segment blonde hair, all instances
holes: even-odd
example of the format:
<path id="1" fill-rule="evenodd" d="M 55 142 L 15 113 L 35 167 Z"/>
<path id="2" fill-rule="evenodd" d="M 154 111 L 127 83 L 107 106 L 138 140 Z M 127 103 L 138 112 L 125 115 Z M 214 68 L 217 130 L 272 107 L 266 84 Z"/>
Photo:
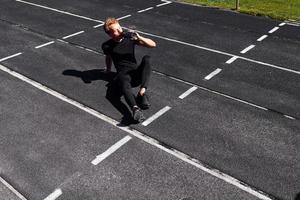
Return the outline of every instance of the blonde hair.
<path id="1" fill-rule="evenodd" d="M 119 22 L 116 18 L 110 17 L 106 18 L 106 19 L 103 27 L 105 32 L 108 34 L 109 32 L 109 26 L 116 23 L 120 23 Z"/>

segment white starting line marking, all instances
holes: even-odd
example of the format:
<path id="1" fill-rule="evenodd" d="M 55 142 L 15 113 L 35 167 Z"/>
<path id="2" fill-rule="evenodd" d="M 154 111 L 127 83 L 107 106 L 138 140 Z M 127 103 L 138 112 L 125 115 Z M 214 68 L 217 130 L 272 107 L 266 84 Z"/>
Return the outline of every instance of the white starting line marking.
<path id="1" fill-rule="evenodd" d="M 87 17 L 82 16 L 68 12 L 60 10 L 45 6 L 29 2 L 21 0 L 15 0 L 18 2 L 34 6 L 46 9 L 57 12 L 65 14 L 76 17 L 84 19 L 91 21 L 102 23 L 104 22 L 99 20 L 98 20 Z"/>
<path id="2" fill-rule="evenodd" d="M 52 41 L 47 43 L 34 47 L 37 49 L 47 46 L 54 43 L 54 41 Z"/>
<path id="3" fill-rule="evenodd" d="M 216 169 L 207 167 L 207 165 L 203 164 L 198 160 L 190 157 L 179 151 L 172 149 L 172 150 L 167 148 L 162 145 L 156 140 L 150 137 L 149 137 L 142 133 L 129 127 L 122 127 L 118 126 L 119 122 L 88 107 L 65 96 L 49 88 L 18 73 L 10 69 L 9 69 L 2 65 L 0 65 L 0 70 L 4 71 L 13 76 L 20 79 L 37 88 L 62 100 L 104 121 L 128 133 L 170 154 L 186 162 L 207 173 L 239 188 L 244 191 L 248 192 L 252 195 L 264 200 L 272 200 L 268 195 L 242 182 L 235 178 L 223 173 Z"/>
<path id="4" fill-rule="evenodd" d="M 3 184 L 12 192 L 19 198 L 22 200 L 28 200 L 26 198 L 15 189 L 6 181 L 1 177 L 0 178 L 0 182 Z"/>
<path id="5" fill-rule="evenodd" d="M 283 22 L 284 23 L 280 23 L 279 26 L 283 26 L 287 24 Z"/>
<path id="6" fill-rule="evenodd" d="M 194 86 L 192 87 L 188 90 L 179 96 L 180 99 L 183 99 L 189 95 L 197 89 L 199 88 L 195 86 Z"/>
<path id="7" fill-rule="evenodd" d="M 262 36 L 256 40 L 260 42 L 261 41 L 268 37 L 268 35 L 264 35 Z"/>
<path id="8" fill-rule="evenodd" d="M 138 13 L 140 13 L 153 9 L 155 7 L 151 7 L 138 11 Z"/>
<path id="9" fill-rule="evenodd" d="M 240 53 L 244 54 L 250 50 L 255 47 L 255 45 L 251 45 L 249 46 L 240 52 Z"/>
<path id="10" fill-rule="evenodd" d="M 268 32 L 268 33 L 272 34 L 270 33 L 273 33 L 279 29 L 279 27 L 274 27 L 273 29 Z"/>
<path id="11" fill-rule="evenodd" d="M 13 55 L 0 59 L 0 62 L 4 61 L 9 59 L 20 55 L 24 53 L 20 52 L 18 53 L 17 53 Z"/>
<path id="12" fill-rule="evenodd" d="M 240 58 L 238 56 L 234 56 L 225 62 L 228 64 L 229 64 L 233 63 L 237 58 Z"/>
<path id="13" fill-rule="evenodd" d="M 218 68 L 204 78 L 205 80 L 209 80 L 216 75 L 222 71 L 222 69 Z"/>
<path id="14" fill-rule="evenodd" d="M 131 17 L 131 15 L 127 15 L 119 18 L 116 19 L 120 20 L 130 17 Z"/>
<path id="15" fill-rule="evenodd" d="M 158 118 L 172 108 L 168 106 L 165 107 L 156 113 L 152 116 L 150 117 L 142 123 L 143 126 L 147 126 L 148 125 Z"/>
<path id="16" fill-rule="evenodd" d="M 125 137 L 116 143 L 108 149 L 103 153 L 97 156 L 96 157 L 91 163 L 94 165 L 97 165 L 109 156 L 116 151 L 122 146 L 128 142 L 128 141 L 132 139 L 130 136 L 125 136 Z"/>
<path id="17" fill-rule="evenodd" d="M 160 4 L 156 5 L 156 7 L 159 7 L 172 3 L 171 1 L 163 0 L 160 1 L 165 2 L 165 3 Z"/>
<path id="18" fill-rule="evenodd" d="M 62 196 L 62 190 L 60 189 L 56 189 L 56 190 L 44 199 L 45 200 L 53 200 L 57 199 L 61 194 Z"/>
<path id="19" fill-rule="evenodd" d="M 77 32 L 67 36 L 64 36 L 63 39 L 66 39 L 80 34 L 84 33 L 84 31 L 80 31 L 78 32 Z"/>

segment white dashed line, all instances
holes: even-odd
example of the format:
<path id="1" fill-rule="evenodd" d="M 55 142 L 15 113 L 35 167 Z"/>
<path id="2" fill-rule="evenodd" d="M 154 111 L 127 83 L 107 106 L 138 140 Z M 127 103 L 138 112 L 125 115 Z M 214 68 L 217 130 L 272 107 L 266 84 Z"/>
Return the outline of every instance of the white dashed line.
<path id="1" fill-rule="evenodd" d="M 240 53 L 244 54 L 250 50 L 255 47 L 255 45 L 251 45 L 249 46 L 240 52 Z"/>
<path id="2" fill-rule="evenodd" d="M 225 62 L 228 64 L 229 64 L 233 63 L 237 58 L 238 60 L 238 56 L 234 56 Z"/>
<path id="3" fill-rule="evenodd" d="M 273 33 L 279 29 L 279 27 L 274 27 L 273 29 L 268 32 L 268 33 L 272 34 L 270 33 Z"/>
<path id="4" fill-rule="evenodd" d="M 171 3 L 173 2 L 169 1 L 162 0 L 162 2 L 166 2 L 161 4 L 156 5 L 156 7 L 160 7 Z"/>
<path id="5" fill-rule="evenodd" d="M 97 25 L 93 26 L 93 28 L 97 28 L 103 26 L 105 24 L 104 23 Z"/>
<path id="6" fill-rule="evenodd" d="M 64 36 L 63 39 L 66 39 L 80 34 L 84 33 L 84 31 L 80 31 L 78 32 L 77 32 L 67 36 Z"/>
<path id="7" fill-rule="evenodd" d="M 54 43 L 54 41 L 52 41 L 47 43 L 34 47 L 37 49 L 47 46 Z"/>
<path id="8" fill-rule="evenodd" d="M 119 18 L 116 19 L 120 20 L 130 17 L 131 17 L 131 15 L 127 15 Z"/>
<path id="9" fill-rule="evenodd" d="M 3 184 L 12 192 L 20 199 L 23 200 L 28 200 L 21 194 L 13 187 L 5 180 L 1 177 L 0 178 L 0 182 Z"/>
<path id="10" fill-rule="evenodd" d="M 24 53 L 19 52 L 21 53 L 17 53 L 13 55 L 0 59 L 0 62 L 4 61 L 9 59 L 20 55 Z"/>
<path id="11" fill-rule="evenodd" d="M 172 108 L 168 106 L 165 107 L 146 120 L 142 123 L 143 126 L 147 126 L 148 125 L 158 118 Z"/>
<path id="12" fill-rule="evenodd" d="M 283 22 L 284 23 L 280 23 L 279 26 L 283 26 L 287 24 Z"/>
<path id="13" fill-rule="evenodd" d="M 180 99 L 183 99 L 189 95 L 196 90 L 197 90 L 198 87 L 194 86 L 192 87 L 188 90 L 179 96 Z"/>
<path id="14" fill-rule="evenodd" d="M 295 120 L 295 118 L 288 115 L 284 115 L 284 117 L 294 120 Z"/>
<path id="15" fill-rule="evenodd" d="M 42 8 L 53 11 L 58 12 L 64 14 L 65 14 L 76 17 L 84 19 L 91 21 L 102 23 L 104 22 L 99 20 L 98 20 L 87 17 L 82 16 L 68 12 L 60 10 L 45 6 L 29 2 L 21 0 L 15 0 L 18 2 L 34 6 Z"/>
<path id="16" fill-rule="evenodd" d="M 151 7 L 138 11 L 138 13 L 140 13 L 153 9 L 153 7 Z"/>
<path id="17" fill-rule="evenodd" d="M 218 68 L 204 78 L 205 80 L 209 80 L 213 77 L 215 76 L 223 70 L 219 68 Z"/>
<path id="18" fill-rule="evenodd" d="M 60 189 L 56 189 L 56 190 L 44 199 L 45 200 L 54 200 L 58 198 L 58 197 L 62 195 L 62 190 Z"/>
<path id="19" fill-rule="evenodd" d="M 260 42 L 261 41 L 268 37 L 268 35 L 264 35 L 262 36 L 256 40 Z"/>
<path id="20" fill-rule="evenodd" d="M 127 136 L 125 137 L 116 143 L 108 149 L 103 153 L 97 156 L 96 157 L 91 163 L 94 165 L 97 165 L 105 159 L 116 151 L 122 146 L 128 142 L 128 141 L 132 139 L 130 136 Z"/>

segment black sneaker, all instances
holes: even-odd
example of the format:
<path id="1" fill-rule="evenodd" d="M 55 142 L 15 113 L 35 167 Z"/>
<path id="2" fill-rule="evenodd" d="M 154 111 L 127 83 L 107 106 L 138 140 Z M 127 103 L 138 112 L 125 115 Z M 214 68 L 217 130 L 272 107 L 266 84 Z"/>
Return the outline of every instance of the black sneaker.
<path id="1" fill-rule="evenodd" d="M 137 96 L 136 101 L 140 108 L 145 110 L 150 108 L 150 104 L 148 95 L 145 93 L 142 97 L 139 93 Z"/>
<path id="2" fill-rule="evenodd" d="M 145 118 L 141 110 L 139 109 L 141 108 L 136 107 L 134 108 L 133 109 L 133 119 L 138 122 L 140 123 L 144 121 L 145 119 Z"/>

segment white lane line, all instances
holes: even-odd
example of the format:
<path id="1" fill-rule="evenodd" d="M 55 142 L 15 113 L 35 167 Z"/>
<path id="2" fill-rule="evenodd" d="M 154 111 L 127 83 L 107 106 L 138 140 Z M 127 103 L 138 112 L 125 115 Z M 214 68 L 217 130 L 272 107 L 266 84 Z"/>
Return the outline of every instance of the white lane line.
<path id="1" fill-rule="evenodd" d="M 268 35 L 264 35 L 262 36 L 256 40 L 260 42 L 261 41 L 268 37 Z"/>
<path id="2" fill-rule="evenodd" d="M 93 26 L 93 28 L 97 28 L 103 26 L 105 24 L 104 23 L 97 25 Z"/>
<path id="3" fill-rule="evenodd" d="M 138 11 L 138 13 L 140 13 L 153 9 L 153 7 L 151 7 Z"/>
<path id="4" fill-rule="evenodd" d="M 156 5 L 156 7 L 160 7 L 165 5 L 173 3 L 170 1 L 162 0 L 162 2 L 166 2 L 161 4 Z"/>
<path id="5" fill-rule="evenodd" d="M 66 39 L 80 34 L 84 33 L 84 31 L 80 31 L 78 32 L 77 32 L 67 36 L 64 36 L 63 39 Z"/>
<path id="6" fill-rule="evenodd" d="M 98 20 L 83 16 L 79 15 L 64 11 L 60 10 L 45 6 L 29 2 L 21 0 L 15 0 L 18 2 L 34 6 L 42 8 L 53 11 L 64 14 L 80 18 L 85 19 L 91 21 L 102 23 L 104 22 L 99 20 Z"/>
<path id="7" fill-rule="evenodd" d="M 205 80 L 209 80 L 213 77 L 215 76 L 223 70 L 219 68 L 218 68 L 204 78 Z"/>
<path id="8" fill-rule="evenodd" d="M 24 53 L 20 52 L 15 54 L 14 54 L 10 56 L 0 59 L 0 62 L 4 61 L 9 59 L 20 55 Z"/>
<path id="9" fill-rule="evenodd" d="M 130 17 L 131 17 L 131 15 L 127 15 L 119 18 L 116 19 L 120 20 Z"/>
<path id="10" fill-rule="evenodd" d="M 55 91 L 14 71 L 9 69 L 2 65 L 0 65 L 0 69 L 20 79 L 37 88 L 62 100 L 100 119 L 138 138 L 176 157 L 188 163 L 205 172 L 239 188 L 242 190 L 247 192 L 259 198 L 266 200 L 271 200 L 268 195 L 250 186 L 245 183 L 218 170 L 210 167 L 206 164 L 201 163 L 200 161 L 174 149 L 170 149 L 160 144 L 160 142 L 140 132 L 129 127 L 124 127 L 118 126 L 119 122 L 107 116 L 102 114 L 95 110 L 86 106 Z"/>
<path id="11" fill-rule="evenodd" d="M 46 197 L 44 200 L 53 200 L 57 199 L 61 194 L 62 196 L 62 190 L 60 189 L 56 189 L 56 190 Z"/>
<path id="12" fill-rule="evenodd" d="M 34 47 L 37 49 L 47 46 L 54 43 L 54 41 L 50 41 L 52 42 L 45 43 L 41 45 Z"/>
<path id="13" fill-rule="evenodd" d="M 28 200 L 21 194 L 13 187 L 5 180 L 1 177 L 0 178 L 0 182 L 3 184 L 12 192 L 19 198 L 22 200 Z"/>
<path id="14" fill-rule="evenodd" d="M 128 141 L 132 139 L 130 136 L 125 136 L 125 137 L 113 145 L 103 153 L 97 156 L 96 157 L 91 163 L 94 165 L 97 165 L 112 154 L 116 151 L 122 146 L 128 142 Z"/>
<path id="15" fill-rule="evenodd" d="M 240 58 L 238 56 L 234 56 L 225 62 L 228 64 L 229 64 L 233 63 L 236 59 Z"/>
<path id="16" fill-rule="evenodd" d="M 240 52 L 240 53 L 244 54 L 250 50 L 255 47 L 255 45 L 251 45 L 249 46 Z"/>
<path id="17" fill-rule="evenodd" d="M 148 125 L 158 118 L 172 108 L 168 106 L 165 107 L 150 117 L 142 123 L 143 126 L 147 126 Z"/>
<path id="18" fill-rule="evenodd" d="M 274 27 L 273 29 L 268 32 L 268 33 L 272 34 L 270 33 L 273 33 L 279 29 L 279 27 Z"/>
<path id="19" fill-rule="evenodd" d="M 283 22 L 284 23 L 280 23 L 279 26 L 283 26 L 287 24 Z"/>
<path id="20" fill-rule="evenodd" d="M 288 115 L 284 115 L 284 117 L 294 120 L 295 120 L 295 118 Z"/>
<path id="21" fill-rule="evenodd" d="M 193 92 L 199 88 L 195 86 L 192 87 L 178 97 L 181 99 L 183 99 L 189 95 Z"/>

